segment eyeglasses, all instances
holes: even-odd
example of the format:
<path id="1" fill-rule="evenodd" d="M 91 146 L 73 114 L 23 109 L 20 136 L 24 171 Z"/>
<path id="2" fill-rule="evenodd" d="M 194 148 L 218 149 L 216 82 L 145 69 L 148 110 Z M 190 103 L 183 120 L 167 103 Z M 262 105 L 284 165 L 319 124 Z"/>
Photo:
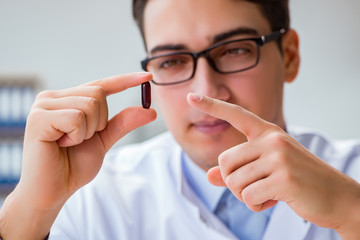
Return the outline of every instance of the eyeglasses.
<path id="1" fill-rule="evenodd" d="M 212 68 L 214 70 L 219 73 L 228 74 L 245 71 L 255 67 L 258 64 L 260 56 L 260 48 L 265 44 L 275 40 L 285 33 L 285 29 L 281 29 L 268 35 L 264 35 L 256 38 L 250 38 L 227 41 L 212 46 L 200 52 L 179 52 L 161 55 L 148 58 L 140 62 L 144 71 L 152 72 L 153 76 L 152 83 L 159 85 L 172 85 L 182 83 L 191 80 L 196 72 L 197 61 L 199 57 L 204 57 Z"/>

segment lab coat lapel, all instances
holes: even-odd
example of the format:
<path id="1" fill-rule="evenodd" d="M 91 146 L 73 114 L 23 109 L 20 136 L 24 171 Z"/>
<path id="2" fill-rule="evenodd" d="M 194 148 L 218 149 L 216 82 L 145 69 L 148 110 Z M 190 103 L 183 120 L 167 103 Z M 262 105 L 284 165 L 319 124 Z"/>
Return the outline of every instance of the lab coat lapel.
<path id="1" fill-rule="evenodd" d="M 177 177 L 177 189 L 180 194 L 184 197 L 187 208 L 186 208 L 193 217 L 193 219 L 198 219 L 197 223 L 199 224 L 199 231 L 204 228 L 204 232 L 209 236 L 205 239 L 228 240 L 236 240 L 237 238 L 214 214 L 207 209 L 207 208 L 196 195 L 188 184 L 183 173 L 181 161 L 181 150 L 180 148 L 176 151 L 177 153 L 173 156 L 172 163 L 175 164 L 172 169 L 177 169 L 177 171 L 175 170 Z"/>
<path id="2" fill-rule="evenodd" d="M 295 240 L 300 240 L 305 239 L 306 235 L 309 230 L 311 223 L 304 220 L 295 213 L 286 203 L 282 202 L 278 202 L 272 214 L 266 230 L 264 234 L 263 240 L 290 240 L 288 239 Z"/>

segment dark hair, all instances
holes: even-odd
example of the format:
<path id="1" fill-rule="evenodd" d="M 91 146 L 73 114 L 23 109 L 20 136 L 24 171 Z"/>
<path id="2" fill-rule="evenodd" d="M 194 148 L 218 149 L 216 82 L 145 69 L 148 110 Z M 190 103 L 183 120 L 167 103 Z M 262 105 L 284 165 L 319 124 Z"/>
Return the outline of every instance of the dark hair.
<path id="1" fill-rule="evenodd" d="M 266 19 L 269 21 L 272 31 L 280 30 L 282 28 L 288 30 L 290 26 L 289 1 L 290 0 L 244 0 L 246 1 L 254 3 L 258 5 Z M 133 16 L 135 21 L 139 28 L 145 44 L 144 27 L 144 11 L 148 0 L 133 0 L 132 5 Z"/>

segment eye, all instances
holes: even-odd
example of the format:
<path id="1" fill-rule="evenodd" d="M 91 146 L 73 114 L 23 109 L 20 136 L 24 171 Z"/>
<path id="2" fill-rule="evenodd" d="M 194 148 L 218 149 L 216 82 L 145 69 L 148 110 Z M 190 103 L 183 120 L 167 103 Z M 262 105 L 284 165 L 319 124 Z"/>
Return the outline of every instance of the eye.
<path id="1" fill-rule="evenodd" d="M 222 55 L 224 56 L 225 55 L 238 56 L 244 54 L 248 52 L 250 52 L 250 50 L 245 48 L 231 48 L 233 49 L 229 49 L 225 51 L 224 51 Z"/>
<path id="2" fill-rule="evenodd" d="M 242 40 L 238 41 L 237 41 L 226 43 L 212 50 L 212 54 L 211 52 L 213 58 L 221 58 L 228 59 L 248 57 L 254 55 L 257 51 L 257 47 L 256 42 L 252 41 Z"/>
<path id="3" fill-rule="evenodd" d="M 165 60 L 161 62 L 160 63 L 159 68 L 161 69 L 165 69 L 174 68 L 184 63 L 184 61 L 180 59 L 168 59 L 166 60 Z"/>
<path id="4" fill-rule="evenodd" d="M 153 66 L 155 70 L 163 70 L 170 71 L 168 70 L 178 71 L 182 70 L 187 67 L 191 66 L 192 60 L 191 56 L 190 56 L 186 54 L 175 54 L 168 56 L 164 56 L 154 59 L 151 63 Z"/>

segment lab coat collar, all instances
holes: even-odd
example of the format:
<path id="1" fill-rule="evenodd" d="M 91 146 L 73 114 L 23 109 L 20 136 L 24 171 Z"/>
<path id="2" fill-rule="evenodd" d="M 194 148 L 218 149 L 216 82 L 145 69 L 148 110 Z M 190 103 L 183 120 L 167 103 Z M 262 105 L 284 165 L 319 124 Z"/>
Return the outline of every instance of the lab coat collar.
<path id="1" fill-rule="evenodd" d="M 182 149 L 178 146 L 177 146 L 172 157 L 172 162 L 171 160 L 173 175 L 174 173 L 178 193 L 183 197 L 185 201 L 189 211 L 192 213 L 194 217 L 198 219 L 202 226 L 208 226 L 209 235 L 213 238 L 210 239 L 216 239 L 223 240 L 221 239 L 232 240 L 237 240 L 236 236 L 215 216 L 208 209 L 195 194 L 187 182 L 185 177 L 183 173 L 182 164 Z"/>
<path id="2" fill-rule="evenodd" d="M 222 196 L 227 188 L 225 187 L 221 187 L 212 185 L 207 179 L 206 175 L 207 173 L 192 161 L 186 153 L 182 151 L 182 158 L 181 158 L 183 170 L 182 171 L 186 180 L 187 180 L 188 184 L 194 192 L 203 203 L 207 206 L 210 211 L 214 212 Z"/>

